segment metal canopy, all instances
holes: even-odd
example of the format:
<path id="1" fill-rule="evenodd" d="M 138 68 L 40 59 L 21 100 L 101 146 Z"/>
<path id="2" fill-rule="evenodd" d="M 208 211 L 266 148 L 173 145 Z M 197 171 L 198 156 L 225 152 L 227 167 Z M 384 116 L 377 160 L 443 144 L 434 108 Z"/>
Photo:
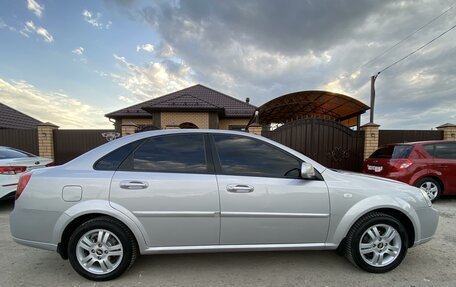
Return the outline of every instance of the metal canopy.
<path id="1" fill-rule="evenodd" d="M 357 100 L 348 96 L 341 94 L 324 91 L 302 91 L 284 95 L 274 99 L 264 104 L 258 108 L 258 123 L 264 125 L 275 123 L 285 123 L 296 119 L 310 117 L 330 119 L 344 124 L 350 127 L 358 124 L 359 116 L 369 110 L 368 106 Z M 252 123 L 255 121 L 253 116 L 250 121 Z"/>

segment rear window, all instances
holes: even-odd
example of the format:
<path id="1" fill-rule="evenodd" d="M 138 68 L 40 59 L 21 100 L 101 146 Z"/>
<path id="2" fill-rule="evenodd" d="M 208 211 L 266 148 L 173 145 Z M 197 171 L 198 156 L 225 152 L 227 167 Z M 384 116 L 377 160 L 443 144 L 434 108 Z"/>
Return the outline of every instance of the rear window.
<path id="1" fill-rule="evenodd" d="M 377 150 L 368 158 L 376 158 L 395 159 L 408 158 L 410 154 L 413 149 L 413 146 L 409 145 L 395 145 L 393 146 L 388 146 Z"/>
<path id="2" fill-rule="evenodd" d="M 8 148 L 6 149 L 1 149 L 0 152 L 0 159 L 6 159 L 21 158 L 34 157 L 34 155 L 21 151 L 13 149 Z"/>
<path id="3" fill-rule="evenodd" d="M 111 152 L 100 159 L 95 163 L 94 168 L 96 170 L 102 170 L 113 171 L 117 169 L 124 160 L 143 140 L 140 140 L 127 144 Z"/>

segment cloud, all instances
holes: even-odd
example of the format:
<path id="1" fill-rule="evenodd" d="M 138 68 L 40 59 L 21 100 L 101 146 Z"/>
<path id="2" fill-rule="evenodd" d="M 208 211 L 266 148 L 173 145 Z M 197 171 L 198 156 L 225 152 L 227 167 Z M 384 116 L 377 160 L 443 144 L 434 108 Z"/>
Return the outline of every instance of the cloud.
<path id="1" fill-rule="evenodd" d="M 0 29 L 7 29 L 14 32 L 20 32 L 17 29 L 7 24 L 3 21 L 4 20 L 0 18 Z"/>
<path id="2" fill-rule="evenodd" d="M 286 5 L 277 0 L 256 0 L 208 1 L 196 0 L 192 1 L 159 1 L 145 5 L 138 2 L 118 3 L 117 9 L 132 19 L 149 23 L 152 29 L 161 36 L 161 43 L 156 49 L 157 56 L 164 60 L 168 56 L 160 51 L 164 47 L 191 69 L 191 81 L 200 82 L 240 98 L 250 97 L 253 103 L 259 105 L 273 98 L 293 91 L 317 89 L 324 89 L 344 93 L 369 104 L 370 76 L 428 41 L 451 26 L 456 12 L 456 7 L 439 19 L 391 51 L 365 66 L 360 66 L 389 48 L 448 7 L 447 1 L 418 0 L 393 1 L 331 0 L 313 1 L 289 0 Z M 383 128 L 396 128 L 433 127 L 441 123 L 454 121 L 455 110 L 451 111 L 446 107 L 456 93 L 456 66 L 450 60 L 456 48 L 456 33 L 452 31 L 425 49 L 381 74 L 377 81 L 377 96 L 376 117 Z"/>
<path id="3" fill-rule="evenodd" d="M 21 31 L 20 29 L 20 34 L 28 38 L 30 34 L 35 33 L 41 37 L 42 37 L 44 41 L 49 43 L 54 42 L 54 39 L 52 35 L 44 28 L 39 26 L 35 26 L 35 24 L 31 21 L 27 21 L 23 29 Z"/>
<path id="4" fill-rule="evenodd" d="M 129 104 L 134 103 L 134 100 L 128 97 L 124 96 L 119 96 L 119 97 L 118 99 L 125 102 Z"/>
<path id="5" fill-rule="evenodd" d="M 108 29 L 111 27 L 112 23 L 112 21 L 108 21 L 106 24 L 101 21 L 102 14 L 101 13 L 97 13 L 95 14 L 90 11 L 86 9 L 87 10 L 83 10 L 82 14 L 85 21 L 95 27 L 101 29 Z"/>
<path id="6" fill-rule="evenodd" d="M 27 0 L 27 6 L 28 10 L 32 11 L 37 17 L 41 17 L 44 10 L 44 6 L 38 3 L 37 1 L 33 0 Z"/>
<path id="7" fill-rule="evenodd" d="M 158 48 L 158 55 L 163 58 L 171 57 L 175 55 L 174 52 L 173 47 L 166 43 L 161 43 Z"/>
<path id="8" fill-rule="evenodd" d="M 73 48 L 72 53 L 73 53 L 77 55 L 83 55 L 84 51 L 84 48 L 83 47 L 79 47 L 74 49 Z"/>
<path id="9" fill-rule="evenodd" d="M 137 45 L 136 50 L 138 52 L 142 50 L 148 52 L 153 52 L 155 49 L 153 45 L 148 43 L 147 44 L 139 45 Z"/>
<path id="10" fill-rule="evenodd" d="M 112 128 L 112 126 L 103 115 L 105 112 L 86 104 L 75 98 L 61 92 L 54 92 L 42 91 L 31 84 L 25 81 L 6 80 L 0 78 L 0 101 L 8 105 L 44 122 L 48 121 L 58 125 L 62 128 Z"/>
<path id="11" fill-rule="evenodd" d="M 115 73 L 109 74 L 114 81 L 131 93 L 131 97 L 121 97 L 123 101 L 135 100 L 136 101 L 144 101 L 171 92 L 187 87 L 193 84 L 191 77 L 192 72 L 189 66 L 183 63 L 179 63 L 171 61 L 155 62 L 151 61 L 142 66 L 138 66 L 129 62 L 123 57 L 114 54 L 113 56 L 118 66 L 121 70 L 121 74 Z"/>

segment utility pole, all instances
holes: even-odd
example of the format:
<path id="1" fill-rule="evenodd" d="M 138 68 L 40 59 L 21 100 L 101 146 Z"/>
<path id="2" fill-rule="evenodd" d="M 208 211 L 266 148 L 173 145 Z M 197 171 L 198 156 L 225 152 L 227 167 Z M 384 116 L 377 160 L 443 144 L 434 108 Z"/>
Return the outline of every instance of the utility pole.
<path id="1" fill-rule="evenodd" d="M 375 75 L 371 76 L 371 90 L 370 107 L 370 123 L 374 123 L 374 119 L 375 101 L 375 82 L 380 72 Z"/>

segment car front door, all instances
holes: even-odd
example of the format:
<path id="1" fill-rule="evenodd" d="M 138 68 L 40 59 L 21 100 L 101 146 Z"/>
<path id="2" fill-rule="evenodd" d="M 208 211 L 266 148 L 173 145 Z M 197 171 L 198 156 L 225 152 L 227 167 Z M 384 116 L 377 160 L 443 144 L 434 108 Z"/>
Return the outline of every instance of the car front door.
<path id="1" fill-rule="evenodd" d="M 151 137 L 141 144 L 122 164 L 113 177 L 111 185 L 110 200 L 113 206 L 117 204 L 131 211 L 138 219 L 145 228 L 148 234 L 148 245 L 155 247 L 197 245 L 212 245 L 219 244 L 220 221 L 219 214 L 219 199 L 216 178 L 213 172 L 211 157 L 206 146 L 206 135 L 190 133 L 184 134 L 166 135 Z"/>
<path id="2" fill-rule="evenodd" d="M 293 244 L 324 243 L 327 235 L 329 220 L 329 197 L 327 187 L 324 181 L 319 179 L 309 180 L 300 178 L 301 160 L 277 147 L 257 139 L 238 135 L 213 134 L 212 139 L 213 151 L 221 204 L 221 229 L 220 244 Z"/>

